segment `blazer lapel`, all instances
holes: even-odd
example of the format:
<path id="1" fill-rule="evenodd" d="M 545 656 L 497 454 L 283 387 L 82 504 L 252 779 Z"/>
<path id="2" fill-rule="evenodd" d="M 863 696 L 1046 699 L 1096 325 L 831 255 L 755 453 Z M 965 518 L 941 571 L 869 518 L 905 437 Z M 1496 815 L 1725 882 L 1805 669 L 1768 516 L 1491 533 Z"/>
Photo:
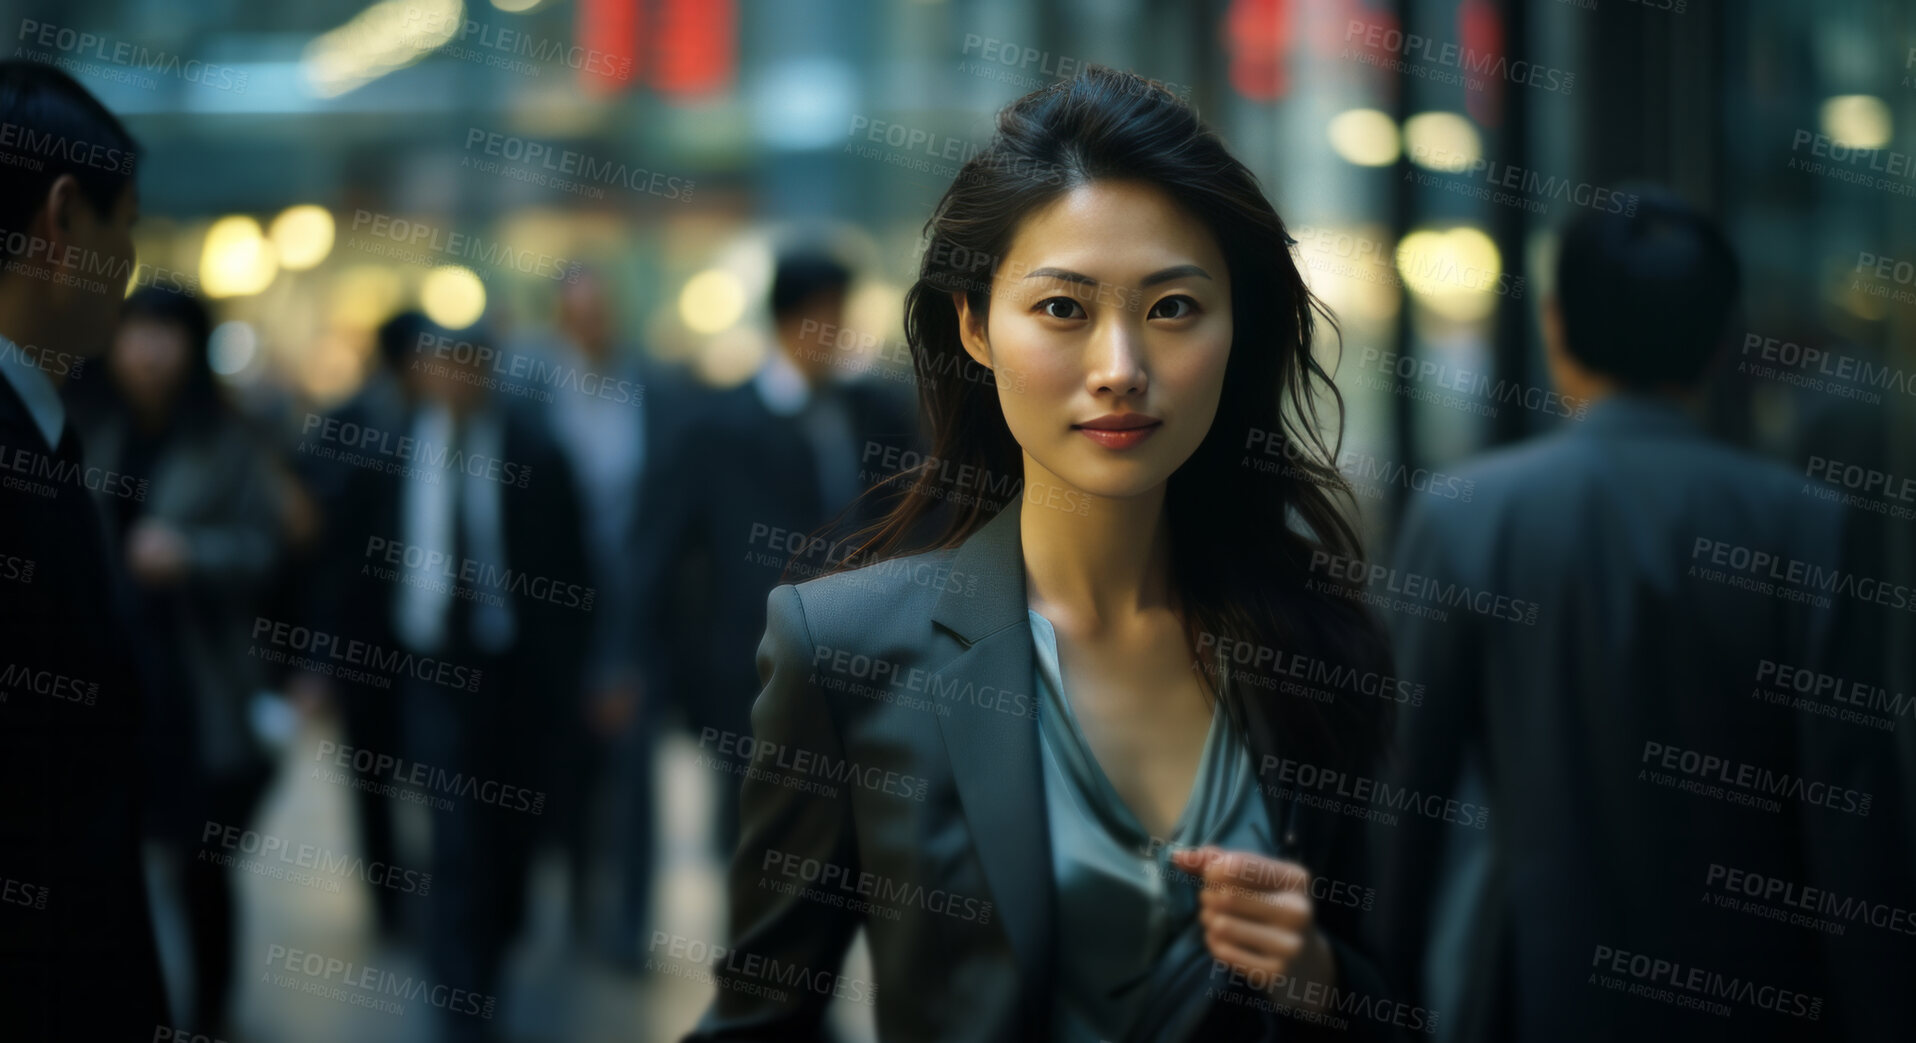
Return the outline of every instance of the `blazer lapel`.
<path id="1" fill-rule="evenodd" d="M 1002 922 L 1018 957 L 1039 985 L 1027 994 L 1045 995 L 1051 958 L 1053 884 L 1033 679 L 1034 664 L 1019 527 L 1019 501 L 1015 500 L 966 540 L 953 558 L 952 579 L 938 600 L 932 619 L 952 633 L 965 650 L 937 670 L 943 679 L 961 678 L 978 697 L 954 704 L 952 714 L 936 718 L 948 751 L 961 804 Z M 1005 693 L 1018 698 L 1018 713 Z"/>

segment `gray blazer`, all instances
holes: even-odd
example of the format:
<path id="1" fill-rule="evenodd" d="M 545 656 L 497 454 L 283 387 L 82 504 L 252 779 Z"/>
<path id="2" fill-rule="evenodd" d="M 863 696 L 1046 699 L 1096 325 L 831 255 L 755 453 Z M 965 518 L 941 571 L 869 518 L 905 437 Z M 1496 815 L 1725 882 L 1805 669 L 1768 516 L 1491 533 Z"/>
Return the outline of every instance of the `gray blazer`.
<path id="1" fill-rule="evenodd" d="M 817 1039 L 829 997 L 875 1003 L 878 1034 L 885 1040 L 1036 1039 L 1048 1036 L 1056 928 L 1018 505 L 1016 500 L 957 548 L 924 553 L 772 590 L 757 665 L 764 687 L 752 711 L 753 738 L 701 733 L 702 754 L 717 761 L 730 752 L 741 775 L 742 838 L 729 875 L 732 942 L 718 955 L 693 940 L 653 941 L 653 970 L 715 976 L 720 987 L 714 1004 L 687 1040 Z M 1133 1038 L 1306 1038 L 1316 1027 L 1260 1010 L 1228 975 L 1211 972 L 1153 990 L 1176 1000 L 1145 1015 Z M 1281 802 L 1266 789 L 1267 806 L 1283 837 L 1281 854 L 1335 879 L 1361 880 L 1364 831 L 1357 821 Z M 1319 902 L 1317 916 L 1336 953 L 1342 986 L 1352 995 L 1377 999 L 1383 991 L 1369 960 L 1355 944 L 1354 910 Z M 878 982 L 836 978 L 853 933 L 865 928 Z M 1389 1026 L 1358 1014 L 1339 1038 L 1387 1035 Z"/>

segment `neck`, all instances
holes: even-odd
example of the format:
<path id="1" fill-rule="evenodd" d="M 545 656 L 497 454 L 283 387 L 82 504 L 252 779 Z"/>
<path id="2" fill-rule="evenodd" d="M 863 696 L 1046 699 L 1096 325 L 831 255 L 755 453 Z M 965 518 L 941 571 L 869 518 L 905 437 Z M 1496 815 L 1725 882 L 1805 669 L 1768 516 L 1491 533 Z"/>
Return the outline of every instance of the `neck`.
<path id="1" fill-rule="evenodd" d="M 1063 483 L 1026 454 L 1020 529 L 1030 606 L 1046 618 L 1070 618 L 1075 627 L 1091 636 L 1144 610 L 1171 603 L 1169 530 L 1165 513 L 1165 483 L 1136 497 L 1122 499 L 1090 496 Z"/>

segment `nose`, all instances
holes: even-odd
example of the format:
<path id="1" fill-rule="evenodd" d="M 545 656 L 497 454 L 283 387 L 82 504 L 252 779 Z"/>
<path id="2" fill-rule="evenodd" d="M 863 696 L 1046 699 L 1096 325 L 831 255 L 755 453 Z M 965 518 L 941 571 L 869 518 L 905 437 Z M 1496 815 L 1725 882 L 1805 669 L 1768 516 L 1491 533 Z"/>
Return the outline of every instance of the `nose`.
<path id="1" fill-rule="evenodd" d="M 1122 321 L 1111 321 L 1092 341 L 1088 348 L 1086 386 L 1094 394 L 1110 393 L 1125 396 L 1143 395 L 1148 386 L 1141 332 Z"/>

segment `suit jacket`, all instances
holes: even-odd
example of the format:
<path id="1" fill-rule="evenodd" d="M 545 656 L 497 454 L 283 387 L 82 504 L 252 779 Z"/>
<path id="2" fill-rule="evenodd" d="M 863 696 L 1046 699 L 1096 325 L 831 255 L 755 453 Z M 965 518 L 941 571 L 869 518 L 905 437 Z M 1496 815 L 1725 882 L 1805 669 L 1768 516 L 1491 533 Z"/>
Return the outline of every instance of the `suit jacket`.
<path id="1" fill-rule="evenodd" d="M 1049 1036 L 1057 926 L 1033 678 L 1034 657 L 1019 528 L 1020 502 L 1015 500 L 957 548 L 919 554 L 772 590 L 756 666 L 765 686 L 752 711 L 753 734 L 745 744 L 702 736 L 701 755 L 723 771 L 728 753 L 743 757 L 742 836 L 729 879 L 733 940 L 715 957 L 678 939 L 652 947 L 655 970 L 702 958 L 721 981 L 717 999 L 689 1040 L 816 1039 L 827 999 L 875 1000 L 878 1034 L 885 1040 L 1041 1039 Z M 1146 1013 L 1134 1039 L 1307 1037 L 1312 1027 L 1221 996 L 1248 998 L 1226 975 L 1204 975 L 1163 990 L 1174 1002 Z M 1348 818 L 1281 802 L 1266 788 L 1267 809 L 1283 834 L 1284 855 L 1337 880 L 1364 880 L 1363 829 Z M 1356 939 L 1353 911 L 1319 903 L 1317 917 L 1334 948 L 1345 995 L 1382 1001 L 1385 990 Z M 836 977 L 846 946 L 863 926 L 879 981 L 850 983 Z M 1352 1037 L 1384 1036 L 1387 1024 L 1352 1015 Z"/>
<path id="2" fill-rule="evenodd" d="M 823 502 L 814 458 L 797 420 L 772 414 L 751 382 L 708 396 L 665 426 L 666 438 L 651 443 L 636 520 L 634 592 L 639 667 L 648 689 L 682 703 L 693 723 L 744 731 L 756 685 L 751 666 L 753 651 L 765 627 L 765 596 L 780 580 L 794 547 L 848 505 Z M 916 446 L 917 434 L 912 412 L 871 381 L 842 386 L 852 434 L 861 451 L 862 488 L 877 483 L 888 455 Z M 824 570 L 825 558 L 840 559 L 850 547 L 829 548 L 829 539 L 813 553 L 800 555 L 800 569 Z M 874 500 L 868 497 L 837 531 L 842 534 L 875 519 Z"/>
<path id="3" fill-rule="evenodd" d="M 596 591 L 588 602 L 583 592 L 591 581 L 584 552 L 578 498 L 571 469 L 550 435 L 528 415 L 502 409 L 501 461 L 513 470 L 501 471 L 500 504 L 504 567 L 531 578 L 525 586 L 504 590 L 480 588 L 507 598 L 516 620 L 516 640 L 502 655 L 513 661 L 521 679 L 537 682 L 531 698 L 511 698 L 512 713 L 523 722 L 549 722 L 578 712 L 583 658 Z M 334 516 L 326 519 L 328 535 L 320 564 L 321 577 L 333 585 L 319 612 L 322 630 L 394 650 L 404 647 L 393 626 L 393 612 L 401 585 L 372 571 L 388 565 L 382 557 L 367 555 L 369 538 L 404 542 L 402 483 L 418 479 L 373 468 L 354 469 Z M 454 634 L 442 658 L 462 666 L 478 658 L 465 634 Z M 416 411 L 409 409 L 390 436 L 393 442 L 411 433 Z M 424 460 L 387 456 L 380 459 L 432 470 Z M 502 692 L 482 678 L 480 693 L 494 697 L 520 694 Z M 366 696 L 389 699 L 394 689 L 365 689 Z M 462 477 L 449 466 L 440 473 L 441 482 Z M 479 551 L 467 546 L 463 556 L 477 560 Z M 502 563 L 484 562 L 496 570 Z"/>
<path id="4" fill-rule="evenodd" d="M 169 1024 L 141 865 L 139 823 L 143 725 L 139 682 L 128 652 L 129 629 L 114 558 L 107 553 L 88 483 L 110 481 L 103 471 L 89 471 L 69 421 L 66 453 L 48 445 L 9 382 L 0 379 L 0 759 L 0 789 L 9 805 L 0 819 L 0 1021 L 9 1039 L 148 1040 L 159 1025 Z M 138 494 L 136 485 L 113 483 L 124 495 Z"/>
<path id="5" fill-rule="evenodd" d="M 1828 670 L 1838 607 L 1787 597 L 1790 586 L 1748 566 L 1757 553 L 1819 570 L 1839 567 L 1842 515 L 1787 470 L 1716 443 L 1675 406 L 1633 395 L 1600 401 L 1582 423 L 1535 442 L 1492 454 L 1456 472 L 1471 499 L 1421 498 L 1405 520 L 1395 560 L 1395 582 L 1444 584 L 1536 605 L 1535 626 L 1454 608 L 1445 620 L 1407 614 L 1393 621 L 1401 677 L 1428 688 L 1424 703 L 1401 716 L 1399 780 L 1429 792 L 1475 795 L 1490 808 L 1487 832 L 1462 831 L 1420 820 L 1377 831 L 1387 875 L 1379 892 L 1394 970 L 1446 1018 L 1443 1039 L 1585 1040 L 1638 1038 L 1817 1039 L 1840 1033 L 1837 1004 L 1787 1002 L 1784 1014 L 1736 999 L 1728 1016 L 1697 1012 L 1671 1000 L 1702 996 L 1690 986 L 1620 971 L 1610 953 L 1640 954 L 1691 970 L 1829 999 L 1832 984 L 1819 951 L 1821 934 L 1738 907 L 1748 894 L 1725 887 L 1730 870 L 1811 888 L 1832 883 L 1816 871 L 1815 831 L 1891 823 L 1785 794 L 1774 811 L 1731 799 L 1752 790 L 1700 769 L 1706 755 L 1729 764 L 1843 788 L 1890 790 L 1885 762 L 1836 768 L 1798 747 L 1816 717 L 1767 699 L 1763 664 Z"/>

